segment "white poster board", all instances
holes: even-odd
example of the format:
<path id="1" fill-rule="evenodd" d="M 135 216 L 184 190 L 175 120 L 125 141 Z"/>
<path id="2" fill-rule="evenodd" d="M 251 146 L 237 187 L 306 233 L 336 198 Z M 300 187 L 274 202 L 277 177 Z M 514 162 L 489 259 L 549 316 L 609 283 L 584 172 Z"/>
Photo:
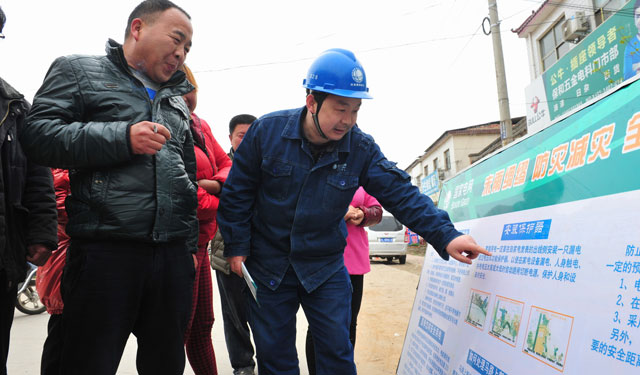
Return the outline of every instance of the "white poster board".
<path id="1" fill-rule="evenodd" d="M 397 373 L 401 375 L 448 374 L 460 375 L 593 374 L 640 375 L 640 171 L 640 84 L 633 83 L 597 103 L 497 154 L 449 181 L 443 186 L 443 208 L 448 210 L 458 229 L 469 233 L 483 246 L 493 253 L 492 257 L 481 256 L 470 266 L 454 261 L 444 261 L 431 249 L 427 253 Z"/>

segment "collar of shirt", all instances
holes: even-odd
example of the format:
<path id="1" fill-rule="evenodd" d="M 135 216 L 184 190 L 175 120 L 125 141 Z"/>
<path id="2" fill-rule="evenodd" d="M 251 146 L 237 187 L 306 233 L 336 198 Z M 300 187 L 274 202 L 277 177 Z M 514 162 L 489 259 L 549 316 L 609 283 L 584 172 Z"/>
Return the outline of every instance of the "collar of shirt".
<path id="1" fill-rule="evenodd" d="M 161 84 L 156 83 L 143 73 L 130 67 L 129 68 L 130 72 L 144 85 L 148 93 L 151 100 L 153 100 L 157 91 L 159 90 Z"/>

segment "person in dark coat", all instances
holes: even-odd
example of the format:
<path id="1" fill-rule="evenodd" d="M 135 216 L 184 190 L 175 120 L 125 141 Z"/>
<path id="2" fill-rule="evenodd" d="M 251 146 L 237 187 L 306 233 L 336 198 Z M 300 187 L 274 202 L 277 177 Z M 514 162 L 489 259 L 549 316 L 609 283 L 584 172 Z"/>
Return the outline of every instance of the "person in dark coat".
<path id="1" fill-rule="evenodd" d="M 0 77 L 0 257 L 0 357 L 2 361 L 2 373 L 6 375 L 6 365 L 9 348 L 10 331 L 12 324 L 18 283 L 25 278 L 27 270 L 27 261 L 37 265 L 43 265 L 57 246 L 57 212 L 51 172 L 48 168 L 37 165 L 27 159 L 18 140 L 18 136 L 22 129 L 26 114 L 29 109 L 29 104 L 22 95 Z M 0 38 L 4 38 L 2 32 L 7 18 L 0 7 Z"/>
<path id="2" fill-rule="evenodd" d="M 193 30 L 190 17 L 184 10 L 168 0 L 145 0 L 129 14 L 123 45 L 109 39 L 103 56 L 72 55 L 58 58 L 53 62 L 35 98 L 20 140 L 30 158 L 51 167 L 69 169 L 71 193 L 65 202 L 68 218 L 66 230 L 71 239 L 62 281 L 64 308 L 62 316 L 63 342 L 60 373 L 67 375 L 80 374 L 104 375 L 115 374 L 130 333 L 137 337 L 137 369 L 139 374 L 182 374 L 185 366 L 183 339 L 190 315 L 198 236 L 196 165 L 193 140 L 189 126 L 190 112 L 182 97 L 194 89 L 178 69 L 184 62 L 191 47 Z"/>

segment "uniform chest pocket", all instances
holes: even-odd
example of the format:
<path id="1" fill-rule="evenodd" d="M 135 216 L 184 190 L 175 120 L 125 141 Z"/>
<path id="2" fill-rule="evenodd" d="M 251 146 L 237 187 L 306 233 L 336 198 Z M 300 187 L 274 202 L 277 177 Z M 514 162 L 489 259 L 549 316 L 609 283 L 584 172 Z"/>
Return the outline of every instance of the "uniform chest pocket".
<path id="1" fill-rule="evenodd" d="M 357 176 L 345 174 L 328 175 L 323 200 L 323 208 L 330 210 L 346 210 L 353 197 L 354 194 L 359 185 L 359 181 Z"/>
<path id="2" fill-rule="evenodd" d="M 285 200 L 289 193 L 289 187 L 291 183 L 293 166 L 292 165 L 282 161 L 270 159 L 264 159 L 261 167 L 263 172 L 263 175 L 261 187 L 268 198 L 274 199 L 280 201 Z"/>

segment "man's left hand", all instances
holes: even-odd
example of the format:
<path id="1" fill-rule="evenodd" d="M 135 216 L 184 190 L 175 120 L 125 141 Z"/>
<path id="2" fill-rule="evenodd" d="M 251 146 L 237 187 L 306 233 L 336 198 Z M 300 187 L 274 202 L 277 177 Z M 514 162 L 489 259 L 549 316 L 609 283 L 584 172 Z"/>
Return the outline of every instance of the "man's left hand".
<path id="1" fill-rule="evenodd" d="M 43 266 L 51 255 L 51 250 L 45 246 L 41 244 L 28 245 L 27 250 L 28 253 L 26 259 L 37 266 Z"/>
<path id="2" fill-rule="evenodd" d="M 194 263 L 194 267 L 197 271 L 198 265 L 198 261 L 196 255 L 197 254 L 192 254 Z"/>
<path id="3" fill-rule="evenodd" d="M 458 237 L 457 237 L 446 246 L 446 250 L 449 255 L 460 262 L 468 264 L 471 264 L 473 259 L 475 259 L 481 254 L 491 256 L 491 253 L 482 247 L 478 245 L 472 237 L 468 235 L 463 235 Z"/>

